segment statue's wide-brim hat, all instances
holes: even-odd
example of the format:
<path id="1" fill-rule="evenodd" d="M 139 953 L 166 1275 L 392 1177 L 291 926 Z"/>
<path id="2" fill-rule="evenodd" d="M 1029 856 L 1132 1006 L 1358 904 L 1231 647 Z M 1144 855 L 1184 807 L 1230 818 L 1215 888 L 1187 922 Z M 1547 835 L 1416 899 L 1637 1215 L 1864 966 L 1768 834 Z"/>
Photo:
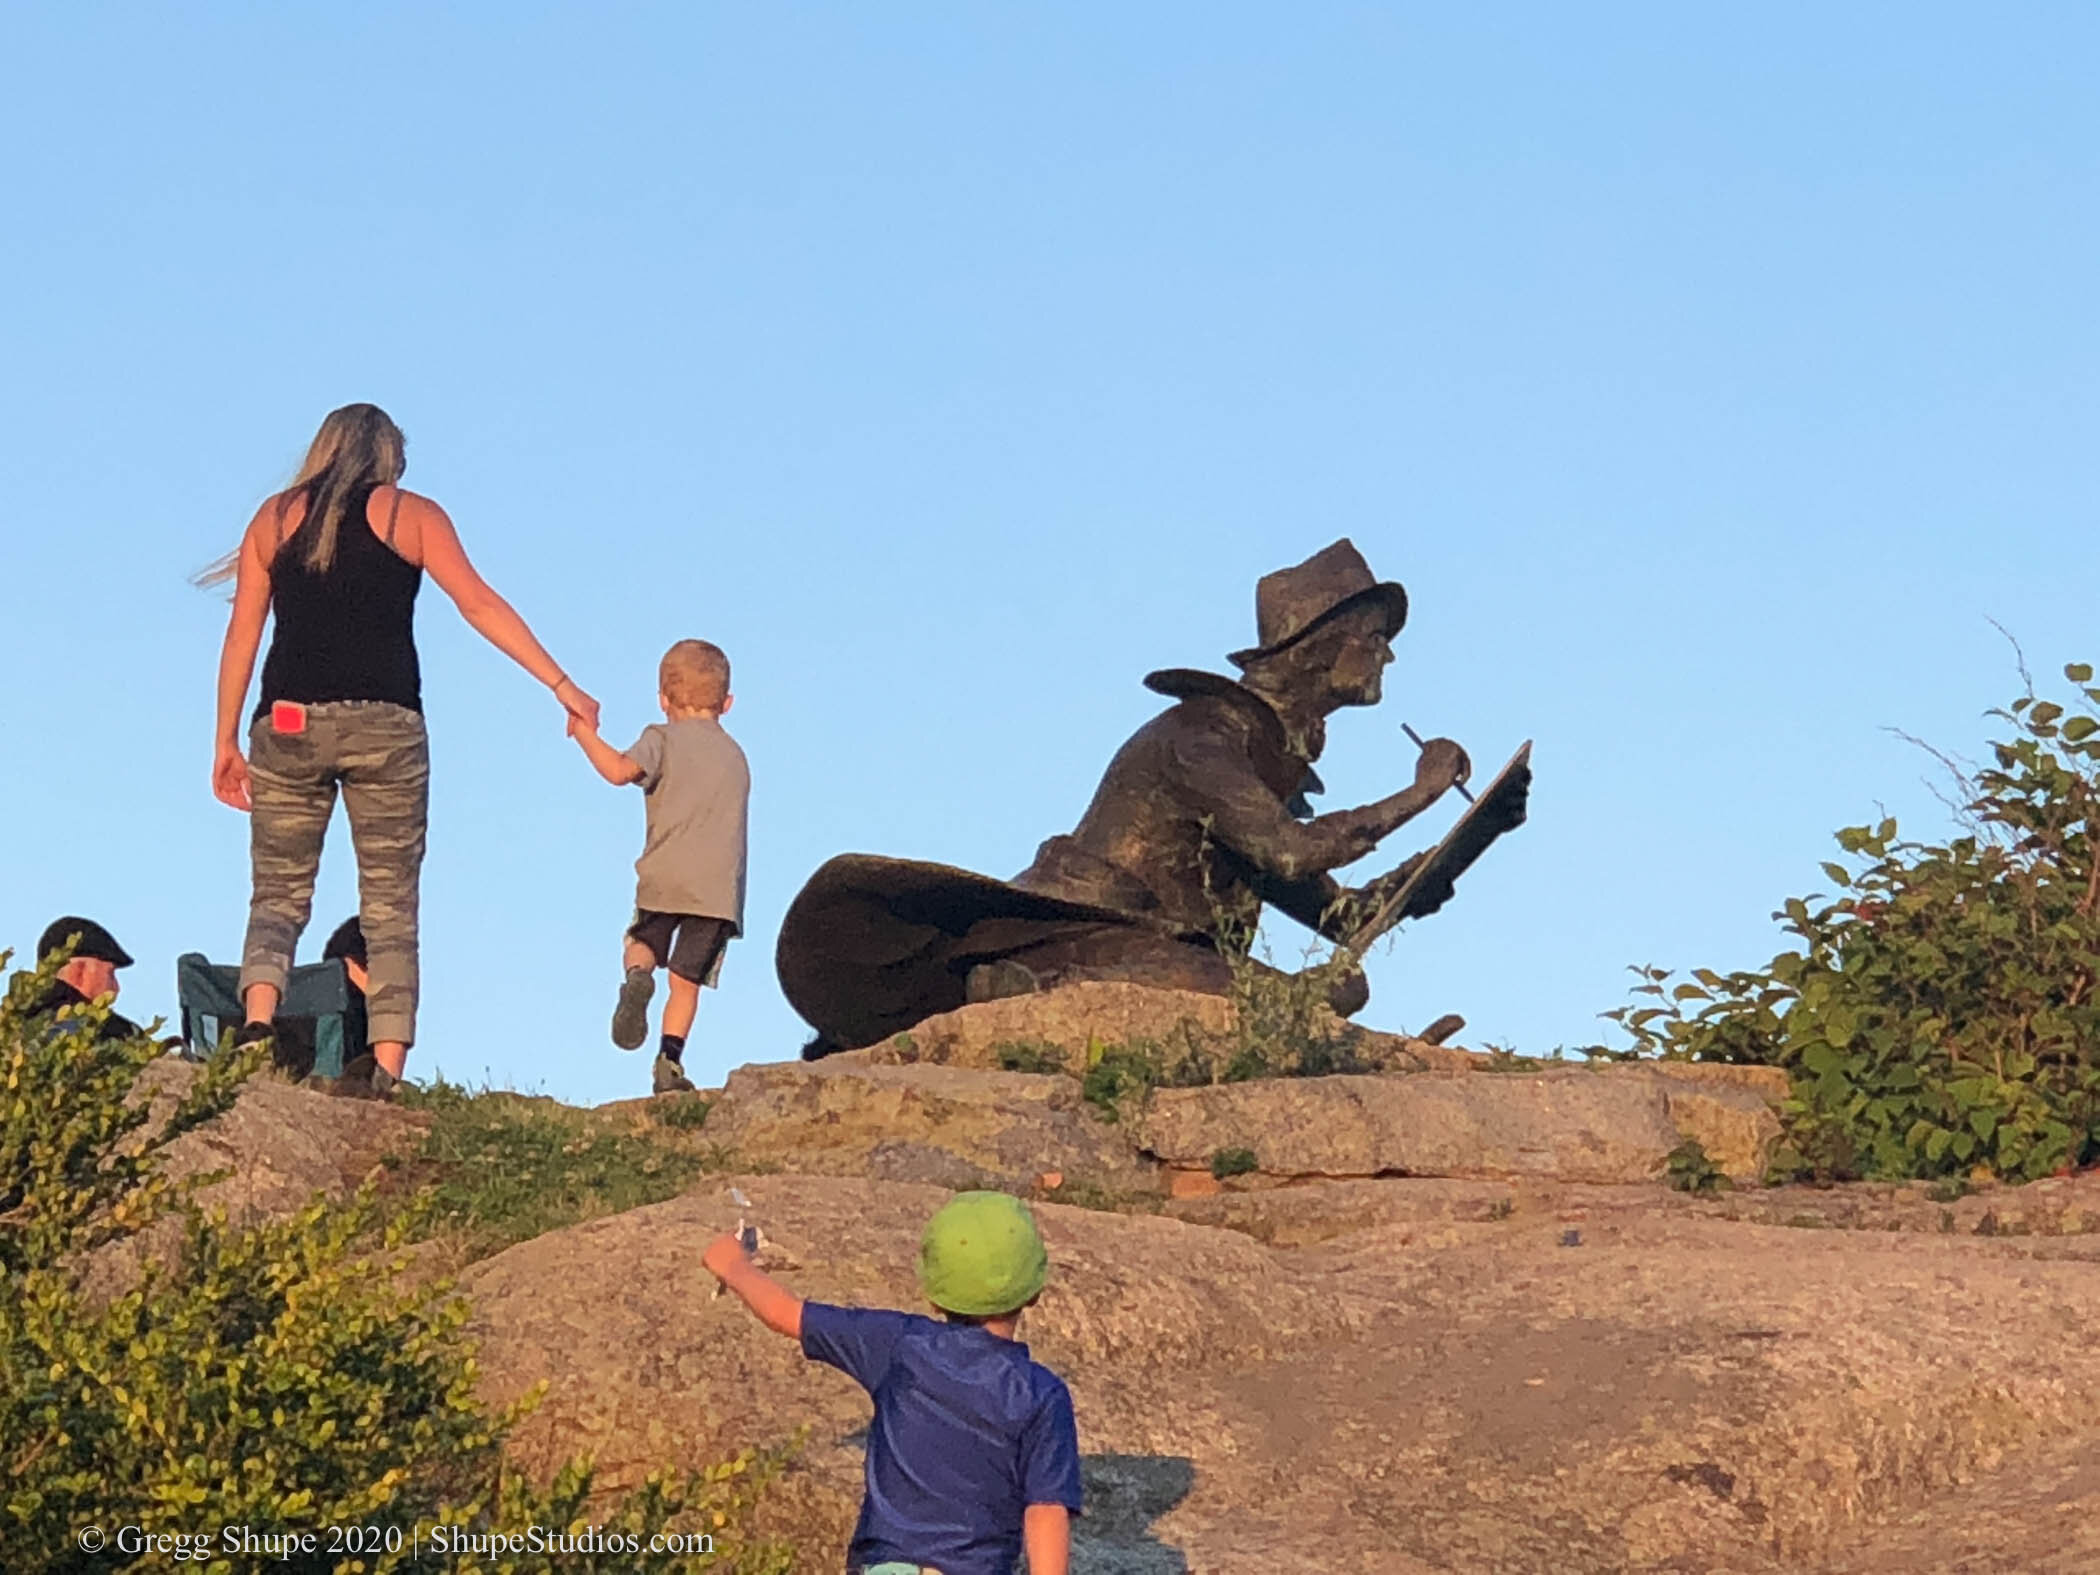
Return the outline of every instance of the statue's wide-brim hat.
<path id="1" fill-rule="evenodd" d="M 1389 639 L 1405 625 L 1408 609 L 1407 594 L 1398 582 L 1379 582 L 1352 541 L 1344 537 L 1301 563 L 1263 576 L 1256 585 L 1258 646 L 1232 653 L 1228 659 L 1240 668 L 1289 648 L 1337 617 L 1358 607 L 1375 607 L 1382 615 L 1384 637 Z"/>
<path id="2" fill-rule="evenodd" d="M 785 998 L 833 1049 L 872 1045 L 932 1015 L 966 1005 L 968 975 L 974 966 L 1059 941 L 1078 942 L 1103 932 L 1146 932 L 1169 944 L 1179 932 L 1142 916 L 1049 895 L 966 870 L 922 861 L 846 853 L 829 860 L 812 875 L 783 917 L 776 949 L 776 967 Z"/>

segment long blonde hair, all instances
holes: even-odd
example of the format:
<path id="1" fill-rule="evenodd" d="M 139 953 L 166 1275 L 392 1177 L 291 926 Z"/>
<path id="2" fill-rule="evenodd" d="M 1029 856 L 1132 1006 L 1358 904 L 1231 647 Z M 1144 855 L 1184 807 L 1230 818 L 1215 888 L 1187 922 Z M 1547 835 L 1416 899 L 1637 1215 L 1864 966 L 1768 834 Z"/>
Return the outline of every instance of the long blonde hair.
<path id="1" fill-rule="evenodd" d="M 333 411 L 324 419 L 292 483 L 273 499 L 280 527 L 295 497 L 305 497 L 306 513 L 295 534 L 306 534 L 305 562 L 312 571 L 324 572 L 333 564 L 349 497 L 362 487 L 397 484 L 405 469 L 405 439 L 398 425 L 378 405 L 355 402 Z M 238 572 L 239 547 L 196 576 L 196 583 L 208 587 L 234 578 Z M 280 529 L 279 550 L 285 541 Z"/>

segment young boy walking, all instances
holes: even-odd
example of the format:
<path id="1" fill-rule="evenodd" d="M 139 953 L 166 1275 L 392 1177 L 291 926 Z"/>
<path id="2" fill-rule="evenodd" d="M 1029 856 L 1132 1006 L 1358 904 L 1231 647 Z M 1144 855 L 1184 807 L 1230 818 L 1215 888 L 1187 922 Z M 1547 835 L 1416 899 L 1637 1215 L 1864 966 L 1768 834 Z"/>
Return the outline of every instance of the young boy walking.
<path id="1" fill-rule="evenodd" d="M 726 943 L 741 932 L 745 890 L 749 770 L 744 754 L 720 723 L 733 704 L 728 658 L 707 640 L 680 640 L 659 663 L 659 702 L 667 721 L 649 726 L 626 752 L 617 751 L 572 715 L 569 729 L 599 773 L 613 785 L 639 784 L 645 793 L 646 841 L 638 862 L 636 912 L 625 938 L 623 978 L 610 1035 L 620 1049 L 635 1050 L 646 1040 L 655 969 L 669 969 L 669 992 L 651 1084 L 656 1094 L 693 1089 L 681 1062 L 703 985 L 716 985 Z"/>
<path id="2" fill-rule="evenodd" d="M 919 1267 L 922 1290 L 943 1321 L 896 1311 L 839 1307 L 801 1300 L 758 1270 L 736 1234 L 720 1235 L 706 1250 L 702 1263 L 771 1329 L 799 1340 L 805 1356 L 840 1368 L 870 1392 L 875 1409 L 867 1440 L 864 1501 L 848 1552 L 847 1575 L 1012 1575 L 1025 1547 L 1030 1575 L 1069 1575 L 1070 1517 L 1081 1509 L 1081 1477 L 1073 1408 L 1068 1388 L 1016 1339 L 1018 1321 L 1046 1284 L 1049 1262 L 1033 1217 L 1023 1203 L 1001 1192 L 960 1193 L 932 1217 L 922 1236 Z"/>

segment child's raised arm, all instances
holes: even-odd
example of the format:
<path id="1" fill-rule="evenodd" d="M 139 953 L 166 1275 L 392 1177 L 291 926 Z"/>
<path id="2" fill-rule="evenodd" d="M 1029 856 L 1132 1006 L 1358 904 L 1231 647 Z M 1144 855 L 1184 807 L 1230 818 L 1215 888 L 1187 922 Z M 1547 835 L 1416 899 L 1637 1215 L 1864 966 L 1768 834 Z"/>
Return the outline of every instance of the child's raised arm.
<path id="1" fill-rule="evenodd" d="M 607 782 L 617 786 L 630 785 L 643 776 L 642 767 L 629 756 L 605 743 L 595 729 L 585 725 L 580 719 L 572 715 L 569 720 L 568 731 L 578 742 L 589 761 Z"/>
<path id="2" fill-rule="evenodd" d="M 1023 1539 L 1030 1575 L 1068 1575 L 1070 1548 L 1070 1511 L 1063 1504 L 1030 1504 L 1024 1510 Z"/>
<path id="3" fill-rule="evenodd" d="M 717 1237 L 706 1250 L 701 1264 L 744 1302 L 761 1321 L 776 1332 L 799 1341 L 802 1333 L 803 1301 L 758 1269 L 736 1234 L 727 1232 Z"/>

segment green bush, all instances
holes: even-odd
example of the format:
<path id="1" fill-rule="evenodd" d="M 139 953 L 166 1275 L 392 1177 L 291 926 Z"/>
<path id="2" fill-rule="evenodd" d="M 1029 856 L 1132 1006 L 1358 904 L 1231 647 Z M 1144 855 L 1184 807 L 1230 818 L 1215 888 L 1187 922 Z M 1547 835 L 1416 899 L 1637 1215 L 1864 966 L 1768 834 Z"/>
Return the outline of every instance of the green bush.
<path id="1" fill-rule="evenodd" d="M 1320 1076 L 1371 1071 L 1361 1056 L 1362 1029 L 1334 1013 L 1330 1003 L 1335 990 L 1360 970 L 1359 954 L 1339 944 L 1309 946 L 1297 970 L 1278 969 L 1266 956 L 1256 956 L 1258 937 L 1252 925 L 1213 902 L 1213 920 L 1218 949 L 1230 969 L 1233 1026 L 1222 1069 L 1223 1082 L 1287 1076 Z M 1342 928 L 1349 927 L 1347 913 L 1340 915 Z"/>
<path id="2" fill-rule="evenodd" d="M 1085 1067 L 1081 1081 L 1082 1097 L 1096 1106 L 1105 1121 L 1118 1122 L 1126 1112 L 1141 1104 L 1154 1087 L 1170 1084 L 1175 1079 L 1166 1054 L 1159 1045 L 1147 1040 L 1108 1044 L 1090 1037 L 1084 1057 Z"/>
<path id="3" fill-rule="evenodd" d="M 396 1217 L 382 1232 L 370 1192 L 343 1206 L 316 1203 L 290 1219 L 239 1230 L 194 1203 L 195 1181 L 171 1184 L 156 1167 L 170 1140 L 227 1105 L 256 1061 L 227 1055 L 202 1070 L 165 1128 L 154 1132 L 134 1088 L 158 1052 L 150 1039 L 98 1041 L 102 1009 L 59 1024 L 31 1013 L 49 970 L 15 979 L 0 1012 L 0 1566 L 13 1574 L 168 1567 L 169 1554 L 107 1547 L 91 1560 L 76 1550 L 83 1527 L 212 1540 L 215 1557 L 226 1554 L 220 1528 L 244 1527 L 260 1538 L 333 1526 L 373 1529 L 362 1556 L 346 1544 L 317 1546 L 267 1563 L 292 1571 L 408 1570 L 415 1538 L 427 1553 L 441 1527 L 447 1539 L 598 1527 L 598 1553 L 528 1550 L 448 1556 L 446 1568 L 467 1573 L 642 1570 L 787 1575 L 792 1554 L 747 1532 L 751 1506 L 783 1463 L 780 1453 L 751 1454 L 691 1475 L 660 1474 L 619 1503 L 592 1511 L 589 1465 L 574 1462 L 544 1491 L 505 1466 L 500 1442 L 519 1410 L 493 1414 L 478 1401 L 464 1305 L 437 1286 L 414 1286 L 397 1272 L 408 1221 Z M 122 1290 L 90 1294 L 82 1273 L 97 1252 L 147 1246 L 140 1232 L 167 1219 L 183 1223 L 178 1251 L 142 1254 Z M 649 1539 L 669 1527 L 713 1539 L 713 1552 L 650 1553 Z M 637 1536 L 641 1553 L 607 1545 L 607 1533 Z"/>
<path id="4" fill-rule="evenodd" d="M 1210 1163 L 1210 1172 L 1214 1178 L 1222 1180 L 1255 1172 L 1259 1167 L 1258 1157 L 1253 1150 L 1243 1147 L 1219 1148 L 1213 1153 Z"/>
<path id="5" fill-rule="evenodd" d="M 1780 1065 L 1793 1076 L 1787 1137 L 1774 1165 L 1776 1176 L 1911 1178 L 1975 1172 L 2029 1180 L 2100 1156 L 2100 860 L 2094 815 L 2100 800 L 2100 690 L 2088 665 L 2067 666 L 2074 709 L 2029 695 L 1995 713 L 2011 735 L 1990 745 L 1990 766 L 1958 777 L 1958 834 L 1939 844 L 1902 840 L 1893 819 L 1836 834 L 1852 865 L 1823 865 L 1839 896 L 1790 899 L 1777 916 L 1801 943 L 1762 969 L 1724 974 L 1702 969 L 1675 985 L 1669 971 L 1640 968 L 1642 1002 L 1606 1014 L 1632 1035 L 1632 1054 Z"/>
<path id="6" fill-rule="evenodd" d="M 1666 1182 L 1672 1189 L 1695 1194 L 1713 1194 L 1729 1189 L 1730 1183 L 1726 1175 L 1715 1166 L 1701 1143 L 1696 1139 L 1687 1139 L 1666 1156 Z"/>

